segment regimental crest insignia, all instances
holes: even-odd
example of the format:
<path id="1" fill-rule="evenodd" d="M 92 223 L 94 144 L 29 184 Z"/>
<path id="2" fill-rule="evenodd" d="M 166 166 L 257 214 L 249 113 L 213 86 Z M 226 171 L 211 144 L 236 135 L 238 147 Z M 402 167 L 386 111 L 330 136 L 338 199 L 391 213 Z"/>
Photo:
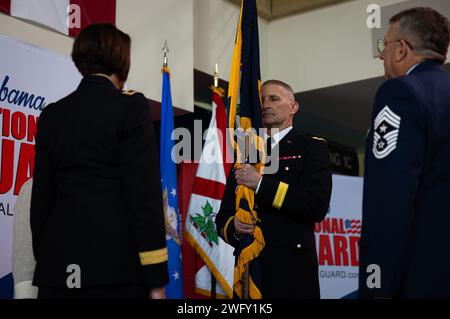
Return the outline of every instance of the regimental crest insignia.
<path id="1" fill-rule="evenodd" d="M 401 119 L 400 115 L 395 114 L 387 105 L 379 112 L 374 121 L 373 144 L 373 148 L 372 148 L 374 156 L 378 159 L 382 159 L 388 156 L 392 152 L 396 149 L 400 126 Z"/>

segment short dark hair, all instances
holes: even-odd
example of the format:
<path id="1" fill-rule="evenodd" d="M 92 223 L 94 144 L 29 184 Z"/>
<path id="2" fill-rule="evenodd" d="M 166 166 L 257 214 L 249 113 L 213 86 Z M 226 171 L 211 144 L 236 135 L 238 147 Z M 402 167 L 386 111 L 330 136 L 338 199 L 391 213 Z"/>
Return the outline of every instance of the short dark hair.
<path id="1" fill-rule="evenodd" d="M 261 85 L 263 86 L 272 84 L 273 85 L 277 85 L 282 87 L 294 95 L 294 92 L 291 86 L 288 84 L 282 81 L 273 79 L 271 79 L 266 81 Z"/>
<path id="2" fill-rule="evenodd" d="M 416 7 L 402 11 L 394 16 L 389 20 L 390 24 L 398 23 L 399 27 L 399 31 L 403 36 L 407 36 L 413 49 L 422 56 L 427 59 L 439 61 L 441 64 L 445 62 L 449 44 L 449 22 L 447 18 L 432 8 L 426 7 Z"/>
<path id="3" fill-rule="evenodd" d="M 115 27 L 114 25 L 107 23 L 90 24 L 80 32 L 74 42 L 72 53 L 72 58 L 79 72 L 84 76 L 97 73 L 102 73 L 108 75 L 116 74 L 120 81 L 126 82 L 130 66 L 130 58 L 131 40 L 129 36 Z"/>

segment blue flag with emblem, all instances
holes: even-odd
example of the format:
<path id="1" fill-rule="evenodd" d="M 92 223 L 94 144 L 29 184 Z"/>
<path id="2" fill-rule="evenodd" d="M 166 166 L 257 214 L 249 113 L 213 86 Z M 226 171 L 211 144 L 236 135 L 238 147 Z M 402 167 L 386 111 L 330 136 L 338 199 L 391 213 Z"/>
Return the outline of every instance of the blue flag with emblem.
<path id="1" fill-rule="evenodd" d="M 174 142 L 171 137 L 174 127 L 170 82 L 170 73 L 168 67 L 163 67 L 162 72 L 163 79 L 162 84 L 161 119 L 161 132 L 160 136 L 161 140 L 160 145 L 161 181 L 162 185 L 167 245 L 168 253 L 168 263 L 170 280 L 166 288 L 166 294 L 168 299 L 178 299 L 183 298 L 182 275 L 181 244 L 181 237 L 180 232 L 181 228 L 180 217 L 178 207 L 178 193 L 177 182 L 176 165 L 174 161 L 171 157 L 171 152 L 174 146 Z"/>

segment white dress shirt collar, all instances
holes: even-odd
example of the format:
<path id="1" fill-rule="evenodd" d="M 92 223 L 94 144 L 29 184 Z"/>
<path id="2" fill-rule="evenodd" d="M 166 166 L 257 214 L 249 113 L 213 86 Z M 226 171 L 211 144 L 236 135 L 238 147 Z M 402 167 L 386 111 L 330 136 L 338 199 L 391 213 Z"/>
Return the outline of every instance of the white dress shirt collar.
<path id="1" fill-rule="evenodd" d="M 293 127 L 291 126 L 288 127 L 278 132 L 272 136 L 271 147 L 274 148 L 289 132 Z"/>

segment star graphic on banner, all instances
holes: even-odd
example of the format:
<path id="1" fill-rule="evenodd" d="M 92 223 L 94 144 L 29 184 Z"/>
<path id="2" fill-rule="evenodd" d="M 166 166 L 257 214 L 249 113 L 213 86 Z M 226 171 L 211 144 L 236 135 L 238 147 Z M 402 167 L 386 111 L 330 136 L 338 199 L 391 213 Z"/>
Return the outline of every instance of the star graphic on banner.
<path id="1" fill-rule="evenodd" d="M 378 144 L 378 148 L 381 149 L 383 149 L 385 145 L 386 144 L 382 141 L 381 140 Z"/>
<path id="2" fill-rule="evenodd" d="M 175 271 L 172 276 L 173 276 L 175 280 L 179 280 L 179 276 L 180 274 L 176 271 Z"/>
<path id="3" fill-rule="evenodd" d="M 380 133 L 386 133 L 386 131 L 388 127 L 383 123 L 381 127 L 380 125 Z"/>
<path id="4" fill-rule="evenodd" d="M 177 194 L 176 189 L 172 188 L 171 194 L 174 198 Z"/>

